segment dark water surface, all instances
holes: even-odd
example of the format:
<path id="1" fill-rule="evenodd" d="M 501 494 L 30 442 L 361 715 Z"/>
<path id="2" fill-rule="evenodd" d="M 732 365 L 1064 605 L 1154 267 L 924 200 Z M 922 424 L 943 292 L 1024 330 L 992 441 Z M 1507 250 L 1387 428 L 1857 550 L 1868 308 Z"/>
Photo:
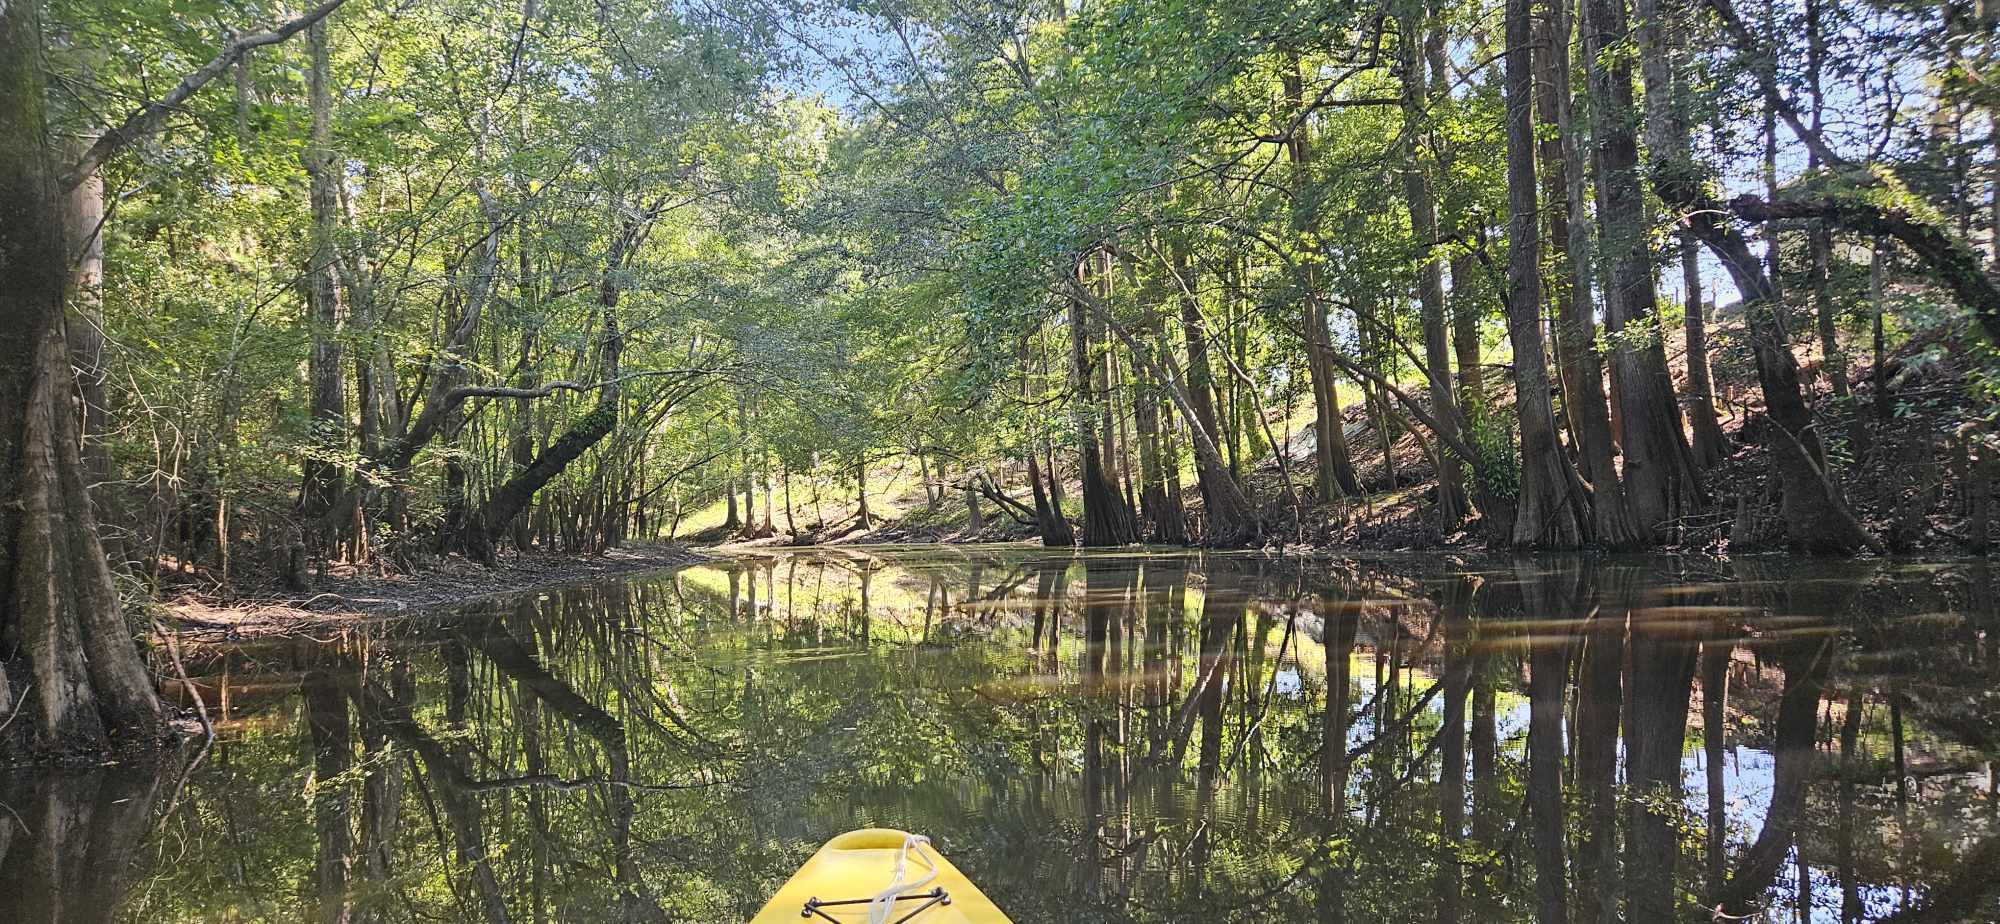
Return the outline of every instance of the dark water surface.
<path id="1" fill-rule="evenodd" d="M 188 653 L 187 668 L 217 717 L 218 741 L 196 764 L 0 777 L 0 921 L 741 922 L 828 836 L 878 824 L 926 833 L 1018 922 L 1713 920 L 1710 910 L 1766 921 L 1999 920 L 2000 586 L 1990 563 L 1398 558 L 1285 560 L 1182 552 L 1060 555 L 1023 547 L 802 550 L 530 594 L 361 630 Z"/>

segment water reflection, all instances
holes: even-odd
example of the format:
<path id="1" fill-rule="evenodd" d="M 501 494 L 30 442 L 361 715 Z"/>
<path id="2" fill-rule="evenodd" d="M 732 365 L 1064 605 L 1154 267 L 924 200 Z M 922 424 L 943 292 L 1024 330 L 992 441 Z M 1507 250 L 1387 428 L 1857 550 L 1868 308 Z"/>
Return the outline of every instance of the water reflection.
<path id="1" fill-rule="evenodd" d="M 1077 557 L 1021 548 L 814 550 L 529 595 L 428 620 L 192 652 L 186 667 L 218 715 L 219 742 L 201 762 L 0 779 L 0 921 L 735 921 L 747 918 L 822 839 L 855 826 L 889 825 L 927 832 L 1019 922 L 1876 920 L 2000 920 L 2000 810 L 1994 760 L 2000 749 L 1999 589 L 1988 565 L 1548 559 L 1459 563 L 1430 559 L 1276 561 L 1240 555 L 1109 553 Z"/>

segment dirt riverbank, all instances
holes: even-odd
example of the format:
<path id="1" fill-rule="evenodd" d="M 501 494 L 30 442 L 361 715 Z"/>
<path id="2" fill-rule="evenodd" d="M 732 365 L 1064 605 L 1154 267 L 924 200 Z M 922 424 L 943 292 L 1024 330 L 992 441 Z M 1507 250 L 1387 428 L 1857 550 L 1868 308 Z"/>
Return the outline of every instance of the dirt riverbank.
<path id="1" fill-rule="evenodd" d="M 339 568 L 316 580 L 312 591 L 299 593 L 269 589 L 227 594 L 187 591 L 162 599 L 156 606 L 164 626 L 191 640 L 223 640 L 284 633 L 408 614 L 427 609 L 468 602 L 495 595 L 580 582 L 611 575 L 669 568 L 705 560 L 708 556 L 682 545 L 644 545 L 591 555 L 536 553 L 502 555 L 500 567 L 489 568 L 454 556 L 429 569 L 405 574 L 376 574 Z"/>

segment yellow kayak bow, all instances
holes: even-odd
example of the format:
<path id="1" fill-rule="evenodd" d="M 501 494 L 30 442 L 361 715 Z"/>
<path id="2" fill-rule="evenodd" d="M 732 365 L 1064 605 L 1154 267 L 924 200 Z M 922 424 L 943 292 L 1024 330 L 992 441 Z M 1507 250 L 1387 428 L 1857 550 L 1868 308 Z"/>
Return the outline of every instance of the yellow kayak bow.
<path id="1" fill-rule="evenodd" d="M 887 924 L 1012 924 L 1007 917 L 950 862 L 927 847 L 928 840 L 892 829 L 861 829 L 836 836 L 815 853 L 768 902 L 750 924 L 827 924 L 868 924 L 872 905 L 884 911 Z"/>

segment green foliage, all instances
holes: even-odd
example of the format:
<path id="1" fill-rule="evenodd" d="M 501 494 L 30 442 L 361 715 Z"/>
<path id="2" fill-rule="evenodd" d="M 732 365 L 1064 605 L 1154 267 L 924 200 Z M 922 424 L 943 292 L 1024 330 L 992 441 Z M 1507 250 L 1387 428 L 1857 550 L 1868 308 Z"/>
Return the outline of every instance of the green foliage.
<path id="1" fill-rule="evenodd" d="M 1516 432 L 1511 417 L 1495 413 L 1484 402 L 1469 402 L 1466 408 L 1468 442 L 1479 455 L 1479 463 L 1467 471 L 1468 479 L 1479 479 L 1482 483 L 1476 486 L 1496 497 L 1513 498 L 1518 496 L 1520 485 L 1520 467 Z"/>
<path id="2" fill-rule="evenodd" d="M 1174 0 L 1116 0 L 1079 6 L 781 2 L 738 9 L 636 2 L 422 0 L 344 6 L 327 21 L 332 148 L 339 182 L 331 230 L 343 323 L 317 332 L 299 322 L 315 237 L 303 156 L 313 128 L 305 43 L 261 47 L 109 164 L 103 309 L 117 521 L 165 510 L 133 538 L 181 537 L 183 558 L 216 557 L 221 544 L 189 527 L 233 503 L 253 544 L 289 542 L 301 462 L 328 461 L 368 494 L 377 535 L 407 537 L 487 494 L 596 407 L 594 388 L 466 402 L 408 467 L 379 464 L 439 380 L 518 389 L 628 377 L 614 433 L 547 487 L 539 534 L 584 536 L 593 516 L 665 518 L 782 475 L 834 491 L 868 465 L 919 454 L 943 473 L 982 470 L 1017 479 L 1024 455 L 1072 450 L 1108 409 L 1131 456 L 1139 408 L 1157 405 L 1172 434 L 1157 451 L 1174 485 L 1186 483 L 1193 445 L 1178 401 L 1204 397 L 1221 419 L 1211 437 L 1236 468 L 1261 465 L 1313 415 L 1305 342 L 1321 335 L 1351 370 L 1333 390 L 1345 402 L 1369 375 L 1424 393 L 1417 271 L 1438 260 L 1463 350 L 1501 357 L 1506 211 L 1498 5 L 1467 0 L 1385 9 L 1348 0 L 1261 0 L 1224 7 Z M 1976 197 L 1980 142 L 1961 123 L 1986 101 L 1984 45 L 1945 62 L 1902 35 L 1918 12 L 1835 8 L 1827 16 L 1827 124 L 1855 134 L 1894 108 L 1897 124 L 1932 128 L 1867 139 L 1877 155 L 1840 169 L 1787 170 L 1783 194 L 1820 195 L 1909 216 L 1960 241 L 1980 235 L 1961 207 Z M 291 10 L 270 3 L 46 0 L 56 135 L 86 138 L 214 52 L 229 30 L 281 20 Z M 1758 165 L 1757 68 L 1705 16 L 1689 21 L 1666 108 L 1699 139 L 1690 156 L 1646 150 L 1649 177 L 1709 182 L 1720 199 Z M 1465 411 L 1491 494 L 1510 497 L 1518 477 L 1508 410 L 1498 405 Z M 339 347 L 346 404 L 340 425 L 309 428 L 307 371 L 314 343 Z M 1893 294 L 1898 336 L 1945 330 L 1963 316 L 1926 288 Z M 1781 3 L 1770 12 L 1788 87 L 1803 8 Z M 1840 237 L 1832 287 L 1845 319 L 1866 285 Z M 1745 381 L 1752 357 L 1726 330 L 1713 357 L 1720 376 Z M 1673 331 L 1636 324 L 1603 348 L 1677 347 Z M 1413 229 L 1410 179 L 1435 198 L 1436 235 Z M 453 327 L 480 291 L 490 292 L 470 341 L 450 349 Z M 1787 246 L 1779 281 L 1792 293 L 1807 283 L 1801 248 Z M 1076 343 L 1108 387 L 1080 387 L 1071 366 Z M 1671 214 L 1636 229 L 1665 253 Z M 1081 335 L 1069 318 L 1080 289 L 1093 297 Z M 1582 124 L 1593 105 L 1578 69 L 1572 88 Z M 1638 61 L 1637 39 L 1614 41 L 1607 58 Z M 1426 88 L 1405 112 L 1404 82 L 1421 70 Z M 1191 366 L 1191 341 L 1209 350 L 1204 383 Z M 489 279 L 479 257 L 490 234 L 499 256 Z M 1571 125 L 1580 153 L 1597 141 Z"/>

